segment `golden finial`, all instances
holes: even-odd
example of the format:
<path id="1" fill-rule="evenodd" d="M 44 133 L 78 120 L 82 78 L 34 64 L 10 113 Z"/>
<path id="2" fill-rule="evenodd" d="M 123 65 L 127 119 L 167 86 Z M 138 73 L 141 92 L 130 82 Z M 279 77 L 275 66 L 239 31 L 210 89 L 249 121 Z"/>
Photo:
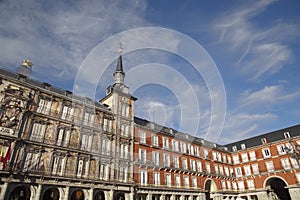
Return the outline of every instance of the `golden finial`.
<path id="1" fill-rule="evenodd" d="M 27 60 L 23 60 L 22 63 L 23 66 L 26 66 L 31 68 L 33 64 L 31 63 L 30 59 L 25 59 Z"/>

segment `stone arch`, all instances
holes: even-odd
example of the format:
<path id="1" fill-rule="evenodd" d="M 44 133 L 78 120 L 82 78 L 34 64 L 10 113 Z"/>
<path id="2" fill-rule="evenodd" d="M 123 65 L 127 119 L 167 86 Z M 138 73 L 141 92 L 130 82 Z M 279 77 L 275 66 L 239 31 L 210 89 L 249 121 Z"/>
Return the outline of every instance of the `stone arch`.
<path id="1" fill-rule="evenodd" d="M 30 186 L 26 185 L 17 185 L 11 189 L 8 195 L 8 199 L 12 199 L 25 200 L 30 200 L 31 194 L 31 190 Z"/>
<path id="2" fill-rule="evenodd" d="M 50 186 L 52 187 L 47 187 L 42 194 L 42 199 L 45 200 L 59 200 L 61 195 L 59 194 L 61 194 L 60 190 L 56 187 L 54 186 Z"/>
<path id="3" fill-rule="evenodd" d="M 286 188 L 288 185 L 287 181 L 281 177 L 277 176 L 272 176 L 268 178 L 267 178 L 264 183 L 264 187 L 267 189 L 267 193 L 268 197 L 275 199 L 280 199 L 291 200 L 291 196 L 290 196 L 288 188 Z"/>
<path id="4" fill-rule="evenodd" d="M 210 194 L 212 193 L 216 191 L 217 191 L 217 186 L 215 182 L 211 179 L 207 179 L 204 183 L 204 189 L 206 190 L 205 194 L 206 200 L 212 200 L 213 198 L 214 197 Z"/>

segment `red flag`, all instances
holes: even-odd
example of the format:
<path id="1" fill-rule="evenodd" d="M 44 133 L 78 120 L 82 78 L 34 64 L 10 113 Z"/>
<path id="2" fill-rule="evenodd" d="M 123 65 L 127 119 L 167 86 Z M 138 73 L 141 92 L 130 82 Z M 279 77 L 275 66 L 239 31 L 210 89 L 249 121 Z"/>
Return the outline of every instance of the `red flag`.
<path id="1" fill-rule="evenodd" d="M 11 153 L 11 144 L 10 142 L 9 147 L 3 160 L 3 169 L 5 169 L 6 164 L 9 159 L 10 159 Z"/>

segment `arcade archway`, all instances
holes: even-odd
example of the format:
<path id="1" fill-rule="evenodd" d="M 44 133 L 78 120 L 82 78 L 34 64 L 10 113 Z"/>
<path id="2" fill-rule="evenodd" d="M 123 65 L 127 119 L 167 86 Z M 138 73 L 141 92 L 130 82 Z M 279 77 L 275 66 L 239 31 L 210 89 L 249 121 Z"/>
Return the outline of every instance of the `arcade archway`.
<path id="1" fill-rule="evenodd" d="M 105 200 L 105 195 L 103 191 L 98 191 L 94 194 L 93 199 L 94 200 Z"/>
<path id="2" fill-rule="evenodd" d="M 125 200 L 125 194 L 122 192 L 118 192 L 114 194 L 114 196 L 113 200 Z"/>
<path id="3" fill-rule="evenodd" d="M 267 190 L 268 196 L 274 199 L 278 199 L 291 200 L 291 198 L 288 189 L 285 187 L 287 186 L 285 182 L 281 179 L 276 177 L 269 178 L 266 182 L 265 186 Z"/>
<path id="4" fill-rule="evenodd" d="M 8 199 L 11 200 L 30 200 L 31 192 L 30 193 L 30 188 L 29 186 L 21 185 L 15 188 L 10 192 L 9 197 Z"/>
<path id="5" fill-rule="evenodd" d="M 59 191 L 56 187 L 53 187 L 49 188 L 44 192 L 43 197 L 42 199 L 45 200 L 59 200 L 60 196 Z"/>
<path id="6" fill-rule="evenodd" d="M 73 191 L 71 195 L 71 200 L 84 200 L 84 193 L 81 189 L 77 189 Z"/>

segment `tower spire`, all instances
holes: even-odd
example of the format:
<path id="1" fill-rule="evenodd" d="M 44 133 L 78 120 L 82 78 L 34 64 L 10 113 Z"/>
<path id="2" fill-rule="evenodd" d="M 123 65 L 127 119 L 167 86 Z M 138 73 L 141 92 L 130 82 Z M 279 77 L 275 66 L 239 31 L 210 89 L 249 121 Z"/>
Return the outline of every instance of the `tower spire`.
<path id="1" fill-rule="evenodd" d="M 116 69 L 113 75 L 114 75 L 114 84 L 120 84 L 124 85 L 124 80 L 125 74 L 123 70 L 122 58 L 122 54 L 123 50 L 122 44 L 120 44 L 120 49 L 118 50 L 119 54 L 118 60 L 117 64 Z"/>

